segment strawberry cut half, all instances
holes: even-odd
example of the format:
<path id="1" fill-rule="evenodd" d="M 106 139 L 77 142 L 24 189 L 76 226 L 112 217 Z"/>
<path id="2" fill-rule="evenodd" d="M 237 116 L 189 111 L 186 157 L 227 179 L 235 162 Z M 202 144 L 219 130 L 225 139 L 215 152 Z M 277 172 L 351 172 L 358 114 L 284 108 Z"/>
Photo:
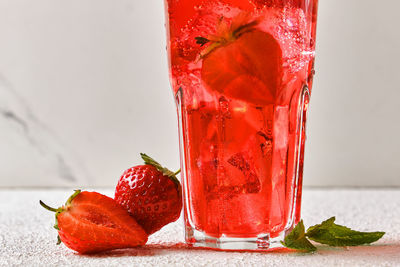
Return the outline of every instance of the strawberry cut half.
<path id="1" fill-rule="evenodd" d="M 95 192 L 90 192 L 77 190 L 68 200 L 65 205 L 57 209 L 52 208 L 40 201 L 40 204 L 47 209 L 56 213 L 56 223 L 54 227 L 58 230 L 59 238 L 59 242 L 63 242 L 69 248 L 82 254 L 94 253 L 104 251 L 122 248 L 129 248 L 144 245 L 147 241 L 147 235 L 140 225 L 118 204 L 111 198 Z"/>
<path id="2" fill-rule="evenodd" d="M 200 56 L 203 58 L 201 76 L 204 83 L 212 90 L 232 98 L 248 102 L 258 106 L 263 106 L 274 103 L 277 92 L 281 86 L 282 74 L 282 51 L 279 44 L 273 36 L 256 28 L 257 21 L 243 25 L 233 22 L 231 27 L 226 30 L 217 30 L 220 36 L 213 36 L 210 38 L 201 39 L 204 45 L 207 39 L 208 46 Z"/>

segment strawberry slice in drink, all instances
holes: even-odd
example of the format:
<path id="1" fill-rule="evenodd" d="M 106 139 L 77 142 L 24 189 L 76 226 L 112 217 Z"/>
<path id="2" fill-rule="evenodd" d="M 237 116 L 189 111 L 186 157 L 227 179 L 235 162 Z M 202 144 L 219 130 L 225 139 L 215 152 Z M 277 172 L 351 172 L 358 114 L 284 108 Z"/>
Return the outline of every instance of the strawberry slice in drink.
<path id="1" fill-rule="evenodd" d="M 210 90 L 223 94 L 228 97 L 244 101 L 257 106 L 263 106 L 274 103 L 277 92 L 281 86 L 282 74 L 282 51 L 279 44 L 273 36 L 256 28 L 257 21 L 241 24 L 236 21 L 244 21 L 245 14 L 232 21 L 230 28 L 223 19 L 217 27 L 217 36 L 211 36 L 207 38 L 198 38 L 198 43 L 203 45 L 209 43 L 208 46 L 201 55 L 203 59 L 202 65 L 201 76 L 203 81 Z"/>

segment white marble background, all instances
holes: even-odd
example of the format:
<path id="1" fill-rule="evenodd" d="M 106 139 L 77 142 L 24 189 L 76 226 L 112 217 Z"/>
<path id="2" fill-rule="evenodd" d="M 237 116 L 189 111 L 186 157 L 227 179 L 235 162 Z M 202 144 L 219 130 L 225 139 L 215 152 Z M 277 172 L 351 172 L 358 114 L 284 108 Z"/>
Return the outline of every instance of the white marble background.
<path id="1" fill-rule="evenodd" d="M 0 0 L 0 186 L 115 186 L 118 177 L 124 169 L 140 162 L 138 152 L 149 153 L 173 169 L 178 168 L 178 141 L 175 108 L 168 80 L 165 46 L 164 13 L 162 0 L 70 0 Z M 316 76 L 310 112 L 306 156 L 305 184 L 311 186 L 400 186 L 400 74 L 400 36 L 398 16 L 400 2 L 396 0 L 320 0 Z"/>

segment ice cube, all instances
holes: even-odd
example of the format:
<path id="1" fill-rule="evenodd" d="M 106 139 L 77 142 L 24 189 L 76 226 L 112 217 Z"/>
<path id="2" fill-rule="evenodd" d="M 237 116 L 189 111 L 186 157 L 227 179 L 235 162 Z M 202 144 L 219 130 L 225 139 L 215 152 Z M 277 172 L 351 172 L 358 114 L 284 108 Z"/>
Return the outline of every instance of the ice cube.
<path id="1" fill-rule="evenodd" d="M 238 153 L 229 158 L 227 162 L 231 165 L 235 167 L 242 173 L 243 177 L 241 178 L 242 180 L 239 184 L 235 185 L 236 187 L 236 191 L 242 193 L 246 194 L 249 193 L 258 193 L 260 190 L 260 186 L 261 188 L 260 182 L 257 176 L 251 166 L 249 162 L 244 158 L 246 157 L 243 152 L 242 153 Z"/>

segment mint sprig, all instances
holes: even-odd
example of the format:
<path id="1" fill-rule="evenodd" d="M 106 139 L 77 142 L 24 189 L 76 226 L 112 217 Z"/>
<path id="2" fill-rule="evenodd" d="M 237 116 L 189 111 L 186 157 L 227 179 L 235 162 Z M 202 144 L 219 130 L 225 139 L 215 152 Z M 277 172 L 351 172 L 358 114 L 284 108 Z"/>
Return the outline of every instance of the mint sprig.
<path id="1" fill-rule="evenodd" d="M 302 219 L 285 238 L 282 244 L 286 247 L 307 252 L 312 252 L 316 250 L 316 248 L 309 240 L 319 243 L 337 247 L 350 246 L 355 246 L 373 243 L 381 238 L 386 232 L 362 232 L 353 230 L 347 227 L 335 224 L 335 217 L 331 217 L 331 218 L 319 224 L 309 227 L 306 233 Z"/>
<path id="2" fill-rule="evenodd" d="M 355 246 L 372 243 L 380 239 L 385 233 L 383 232 L 361 232 L 353 230 L 344 226 L 338 225 L 334 223 L 336 217 L 332 217 L 325 221 L 320 224 L 313 226 L 308 229 L 306 234 L 308 238 L 314 241 L 322 244 L 326 244 L 332 246 Z"/>

